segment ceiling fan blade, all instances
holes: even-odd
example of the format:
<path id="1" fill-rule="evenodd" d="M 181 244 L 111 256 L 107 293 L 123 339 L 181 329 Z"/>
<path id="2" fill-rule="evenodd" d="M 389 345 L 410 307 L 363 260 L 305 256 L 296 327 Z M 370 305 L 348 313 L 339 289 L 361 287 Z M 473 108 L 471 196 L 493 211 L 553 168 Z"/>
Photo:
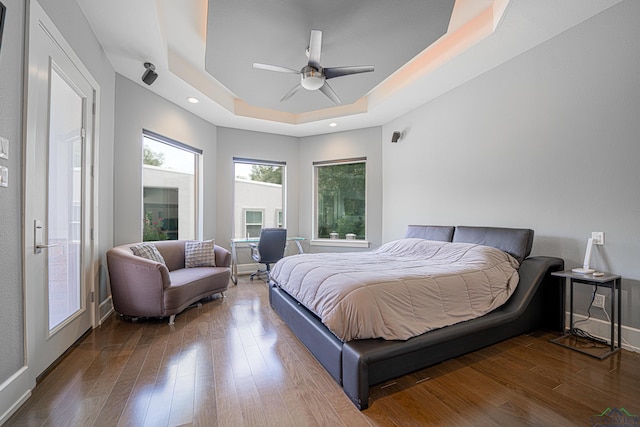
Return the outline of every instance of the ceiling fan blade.
<path id="1" fill-rule="evenodd" d="M 327 81 L 325 81 L 323 85 L 319 90 L 333 102 L 336 104 L 341 104 L 341 102 L 339 98 L 335 92 L 331 87 Z"/>
<path id="2" fill-rule="evenodd" d="M 281 102 L 283 102 L 289 99 L 290 98 L 301 88 L 301 84 L 299 83 L 298 83 L 286 93 L 280 101 Z"/>
<path id="3" fill-rule="evenodd" d="M 322 43 L 322 31 L 318 30 L 312 30 L 311 33 L 309 45 L 309 59 L 308 64 L 313 67 L 319 70 L 320 68 L 321 49 Z"/>
<path id="4" fill-rule="evenodd" d="M 298 74 L 301 72 L 300 71 L 285 67 L 273 65 L 258 63 L 253 63 L 253 68 L 259 69 L 284 73 Z"/>
<path id="5" fill-rule="evenodd" d="M 374 71 L 374 66 L 345 66 L 343 67 L 336 67 L 324 68 L 324 72 L 326 79 L 330 79 L 347 75 L 363 73 L 372 72 Z"/>

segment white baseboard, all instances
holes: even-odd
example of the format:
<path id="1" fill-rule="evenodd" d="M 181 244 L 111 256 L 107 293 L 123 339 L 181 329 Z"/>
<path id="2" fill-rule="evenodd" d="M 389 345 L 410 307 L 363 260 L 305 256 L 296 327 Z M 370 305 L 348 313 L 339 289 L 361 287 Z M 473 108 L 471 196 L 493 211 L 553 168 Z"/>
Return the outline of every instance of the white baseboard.
<path id="1" fill-rule="evenodd" d="M 99 325 L 102 325 L 104 322 L 114 311 L 111 295 L 109 297 L 99 304 Z"/>
<path id="2" fill-rule="evenodd" d="M 4 382 L 5 383 L 0 384 L 0 425 L 4 424 L 20 407 L 31 395 L 31 391 L 35 384 L 30 384 L 30 381 L 28 373 L 28 367 L 24 366 Z"/>
<path id="3" fill-rule="evenodd" d="M 238 264 L 237 268 L 238 274 L 239 275 L 247 275 L 251 274 L 255 272 L 260 268 L 260 269 L 264 269 L 264 265 L 260 264 L 250 263 L 248 264 Z"/>
<path id="4" fill-rule="evenodd" d="M 585 322 L 581 322 L 575 326 L 594 336 L 610 342 L 610 322 L 594 318 L 590 318 Z M 622 326 L 622 348 L 635 352 L 640 352 L 640 329 L 633 328 L 623 325 Z M 587 319 L 587 316 L 574 314 L 574 323 Z M 566 316 L 566 324 L 569 328 L 569 314 L 567 311 Z M 617 328 L 616 326 L 615 334 L 617 339 Z"/>

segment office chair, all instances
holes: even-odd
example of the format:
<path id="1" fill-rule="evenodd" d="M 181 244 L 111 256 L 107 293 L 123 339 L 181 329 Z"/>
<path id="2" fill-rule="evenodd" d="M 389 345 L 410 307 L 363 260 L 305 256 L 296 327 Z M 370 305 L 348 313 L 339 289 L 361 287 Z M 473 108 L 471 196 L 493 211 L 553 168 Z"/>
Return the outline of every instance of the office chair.
<path id="1" fill-rule="evenodd" d="M 250 244 L 251 250 L 251 255 L 253 260 L 258 263 L 265 264 L 265 269 L 256 271 L 250 275 L 250 281 L 256 276 L 262 274 L 266 274 L 268 283 L 271 268 L 270 265 L 275 263 L 283 257 L 286 244 L 287 230 L 283 228 L 262 228 L 258 244 Z"/>

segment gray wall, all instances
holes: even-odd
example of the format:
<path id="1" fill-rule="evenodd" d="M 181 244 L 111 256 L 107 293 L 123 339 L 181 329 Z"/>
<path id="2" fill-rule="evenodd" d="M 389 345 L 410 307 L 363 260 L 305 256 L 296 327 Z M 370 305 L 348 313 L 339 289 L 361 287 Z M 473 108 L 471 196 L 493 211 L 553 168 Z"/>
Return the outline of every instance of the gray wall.
<path id="1" fill-rule="evenodd" d="M 216 127 L 126 78 L 118 74 L 116 78 L 116 101 L 114 167 L 114 245 L 140 241 L 142 237 L 142 129 L 149 130 L 193 147 L 203 150 L 203 213 L 203 239 L 215 238 L 216 224 L 216 171 L 217 145 Z"/>
<path id="2" fill-rule="evenodd" d="M 216 175 L 218 181 L 216 197 L 218 201 L 216 239 L 219 244 L 228 248 L 232 232 L 231 228 L 233 211 L 233 157 L 244 157 L 260 160 L 287 161 L 287 178 L 286 182 L 287 204 L 286 210 L 288 234 L 311 238 L 312 214 L 313 162 L 367 156 L 367 201 L 368 237 L 373 246 L 381 245 L 382 227 L 381 207 L 382 199 L 382 163 L 380 143 L 382 129 L 379 127 L 303 138 L 299 138 L 220 127 L 218 127 L 218 159 Z M 307 242 L 303 243 L 304 250 L 312 252 L 350 250 L 346 248 L 312 246 Z M 241 264 L 247 260 L 239 253 Z"/>
<path id="3" fill-rule="evenodd" d="M 382 195 L 382 152 L 381 148 L 382 134 L 382 127 L 374 127 L 357 130 L 301 138 L 299 166 L 300 170 L 300 234 L 308 238 L 312 237 L 313 199 L 313 162 L 360 157 L 367 157 L 367 238 L 373 248 L 382 244 L 382 221 L 381 208 L 383 204 Z M 329 246 L 313 246 L 309 249 L 313 252 L 334 252 L 351 249 Z"/>
<path id="4" fill-rule="evenodd" d="M 217 184 L 216 197 L 218 201 L 216 242 L 224 247 L 229 248 L 229 241 L 232 236 L 233 212 L 233 191 L 234 185 L 233 162 L 234 157 L 248 158 L 269 161 L 285 161 L 287 165 L 285 186 L 286 196 L 286 225 L 289 236 L 299 235 L 299 213 L 298 209 L 299 177 L 299 169 L 298 165 L 299 147 L 298 138 L 222 127 L 218 127 L 217 134 L 218 141 Z"/>
<path id="5" fill-rule="evenodd" d="M 0 385 L 22 367 L 24 355 L 23 294 L 21 265 L 22 259 L 21 208 L 23 203 L 22 192 L 22 155 L 23 59 L 24 41 L 23 34 L 24 28 L 25 6 L 23 0 L 3 0 L 6 10 L 6 18 L 0 56 L 0 136 L 10 140 L 9 159 L 0 159 L 0 165 L 9 168 L 9 184 L 8 188 L 0 187 L 0 300 L 2 304 L 0 315 L 0 379 Z M 0 408 L 0 416 L 4 408 Z"/>
<path id="6" fill-rule="evenodd" d="M 396 144 L 383 142 L 384 200 L 383 209 L 385 241 L 401 237 L 407 224 L 487 225 L 533 228 L 537 232 L 532 253 L 563 257 L 568 268 L 582 265 L 586 242 L 592 231 L 605 231 L 605 245 L 594 250 L 592 266 L 623 275 L 623 324 L 640 328 L 640 180 L 640 25 L 640 2 L 624 2 L 400 118 L 383 127 L 383 141 L 389 141 L 393 130 L 403 130 L 406 136 Z M 578 299 L 587 307 L 588 289 L 582 289 Z"/>

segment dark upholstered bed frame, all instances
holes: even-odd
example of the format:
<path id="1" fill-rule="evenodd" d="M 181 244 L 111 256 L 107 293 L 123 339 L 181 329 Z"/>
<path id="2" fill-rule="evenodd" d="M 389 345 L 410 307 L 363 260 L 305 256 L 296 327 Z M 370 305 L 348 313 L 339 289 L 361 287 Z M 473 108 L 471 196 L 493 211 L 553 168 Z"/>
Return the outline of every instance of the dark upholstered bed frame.
<path id="1" fill-rule="evenodd" d="M 270 284 L 270 303 L 273 308 L 330 374 L 342 387 L 347 395 L 359 409 L 366 409 L 369 404 L 369 386 L 392 379 L 539 328 L 562 330 L 562 287 L 557 278 L 550 276 L 551 272 L 563 269 L 564 263 L 562 259 L 550 257 L 528 257 L 532 246 L 533 230 L 480 227 L 409 226 L 406 237 L 416 237 L 432 240 L 476 243 L 499 248 L 515 256 L 521 263 L 519 270 L 520 280 L 516 289 L 508 301 L 501 307 L 481 317 L 431 331 L 404 341 L 388 341 L 380 339 L 355 340 L 344 343 L 325 327 L 317 317 L 275 284 Z"/>

